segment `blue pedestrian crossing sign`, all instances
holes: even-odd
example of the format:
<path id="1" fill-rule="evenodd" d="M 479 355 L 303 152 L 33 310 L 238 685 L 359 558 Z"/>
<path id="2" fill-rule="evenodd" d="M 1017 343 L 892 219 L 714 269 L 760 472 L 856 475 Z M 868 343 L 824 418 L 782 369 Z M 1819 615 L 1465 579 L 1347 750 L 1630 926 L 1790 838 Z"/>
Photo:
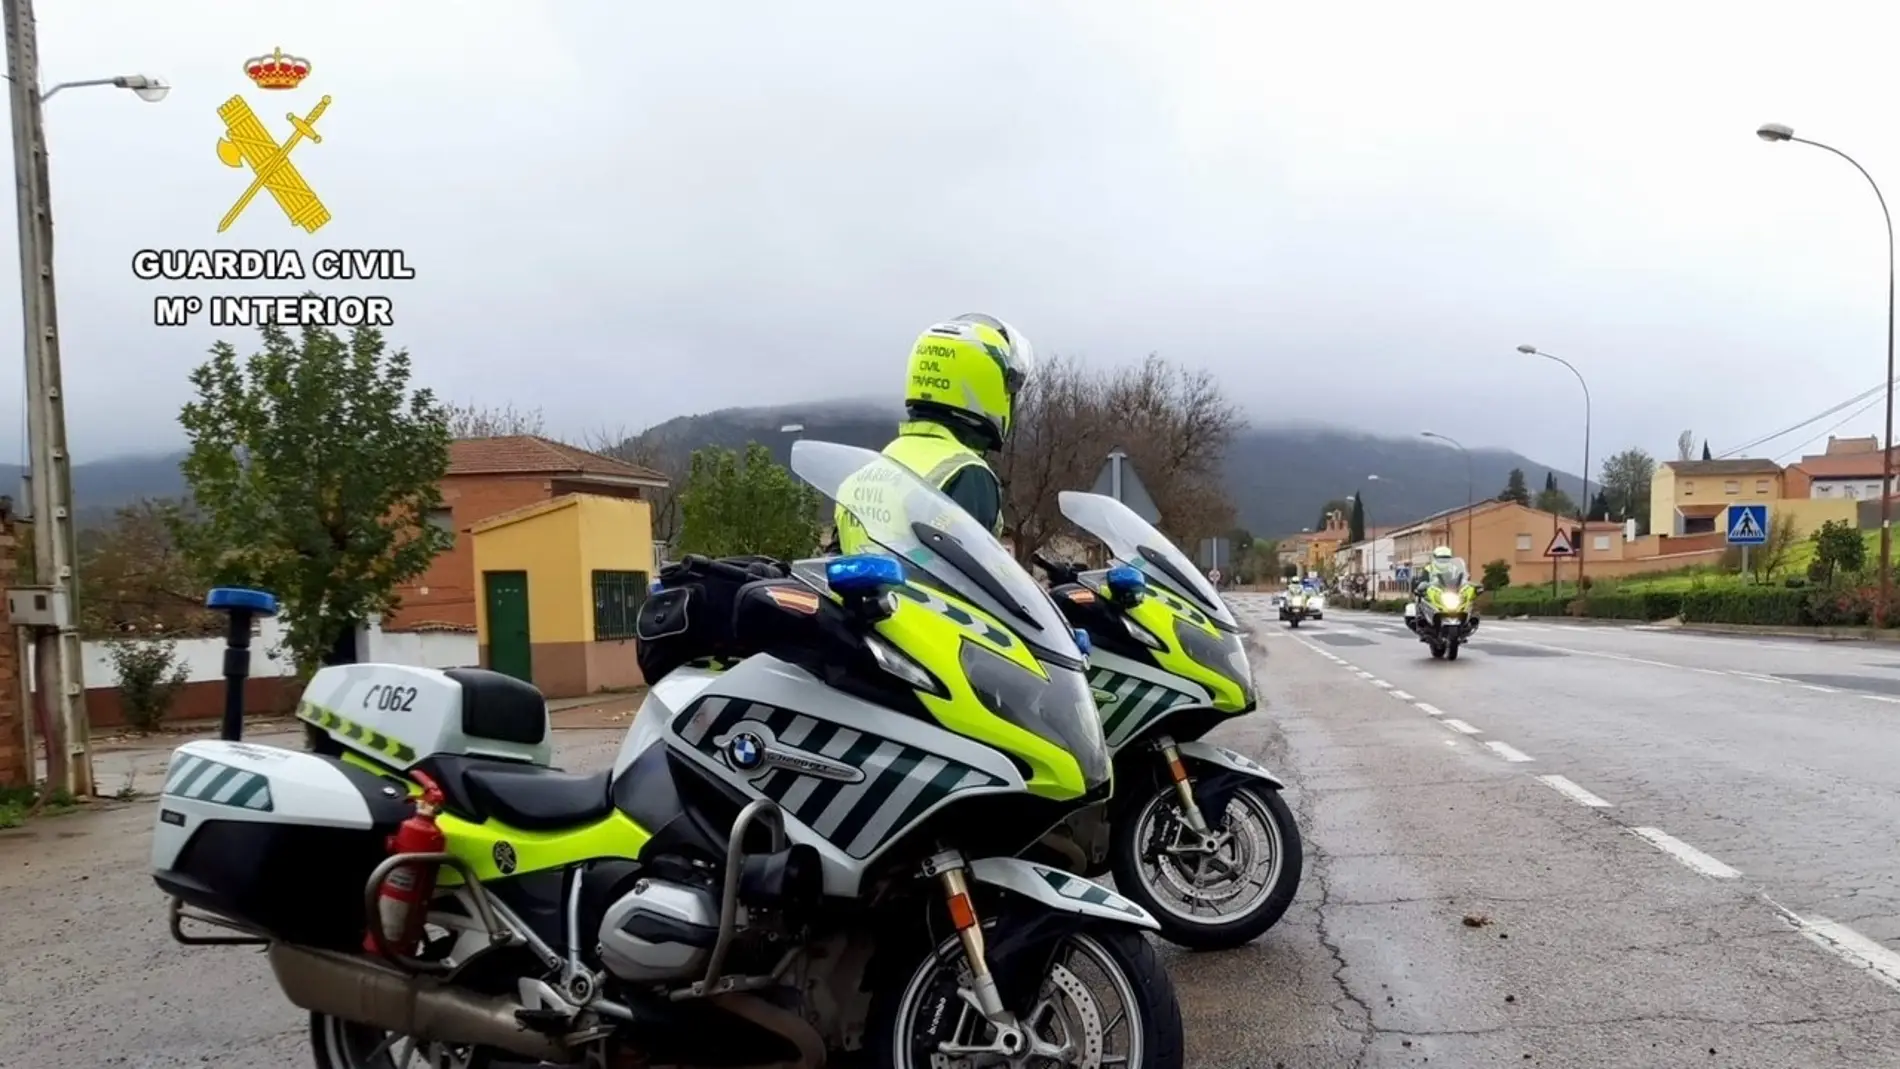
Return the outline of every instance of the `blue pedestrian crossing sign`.
<path id="1" fill-rule="evenodd" d="M 1731 545 L 1761 545 L 1767 541 L 1768 508 L 1766 504 L 1730 505 L 1727 510 L 1727 543 Z"/>

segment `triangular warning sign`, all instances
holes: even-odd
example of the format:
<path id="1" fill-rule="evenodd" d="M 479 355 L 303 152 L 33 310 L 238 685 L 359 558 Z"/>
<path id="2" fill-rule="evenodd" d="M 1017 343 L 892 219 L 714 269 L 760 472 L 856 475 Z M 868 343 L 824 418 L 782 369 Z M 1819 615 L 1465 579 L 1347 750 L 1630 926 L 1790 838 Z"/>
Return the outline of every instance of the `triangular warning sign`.
<path id="1" fill-rule="evenodd" d="M 1736 542 L 1764 540 L 1764 533 L 1756 518 L 1754 509 L 1748 508 L 1735 509 L 1736 517 L 1731 526 L 1728 539 Z"/>
<path id="2" fill-rule="evenodd" d="M 1553 536 L 1545 555 L 1554 557 L 1574 555 L 1574 550 L 1570 537 L 1566 531 L 1559 529 Z"/>

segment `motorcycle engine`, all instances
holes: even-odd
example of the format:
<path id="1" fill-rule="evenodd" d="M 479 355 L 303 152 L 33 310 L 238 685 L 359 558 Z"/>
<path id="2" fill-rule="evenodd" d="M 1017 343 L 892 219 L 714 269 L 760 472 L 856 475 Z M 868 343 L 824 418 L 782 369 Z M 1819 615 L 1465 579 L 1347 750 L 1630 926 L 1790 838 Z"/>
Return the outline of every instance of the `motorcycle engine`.
<path id="1" fill-rule="evenodd" d="M 638 879 L 629 892 L 606 910 L 599 932 L 599 953 L 604 966 L 617 977 L 634 983 L 652 983 L 694 977 L 703 972 L 718 933 L 719 907 L 711 889 L 652 878 Z"/>

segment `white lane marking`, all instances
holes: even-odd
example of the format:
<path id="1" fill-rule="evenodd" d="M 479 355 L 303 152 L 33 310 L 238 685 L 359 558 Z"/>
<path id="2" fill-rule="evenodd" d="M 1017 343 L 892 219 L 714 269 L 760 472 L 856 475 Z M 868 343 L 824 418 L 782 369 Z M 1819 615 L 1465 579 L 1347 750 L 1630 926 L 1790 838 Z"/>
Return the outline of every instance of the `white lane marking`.
<path id="1" fill-rule="evenodd" d="M 1354 668 L 1354 672 L 1362 678 L 1369 680 L 1374 678 L 1373 674 L 1362 669 Z"/>
<path id="2" fill-rule="evenodd" d="M 1487 747 L 1509 762 L 1517 763 L 1534 761 L 1532 757 L 1503 742 L 1493 740 L 1485 743 Z"/>
<path id="3" fill-rule="evenodd" d="M 1395 688 L 1390 691 L 1393 697 L 1403 701 L 1411 701 L 1415 700 L 1413 695 L 1408 692 Z"/>
<path id="4" fill-rule="evenodd" d="M 1870 694 L 1861 694 L 1860 696 L 1868 699 L 1890 703 L 1900 704 L 1900 697 Z"/>
<path id="5" fill-rule="evenodd" d="M 1392 684 L 1381 679 L 1374 678 L 1370 680 L 1377 687 L 1388 690 L 1392 689 Z"/>
<path id="6" fill-rule="evenodd" d="M 1456 749 L 1459 745 L 1458 739 L 1445 739 L 1445 744 L 1449 747 Z"/>
<path id="7" fill-rule="evenodd" d="M 1427 702 L 1419 701 L 1414 703 L 1416 707 L 1428 714 L 1435 717 L 1442 717 L 1446 715 L 1443 710 Z"/>
<path id="8" fill-rule="evenodd" d="M 1561 775 L 1542 775 L 1537 778 L 1558 792 L 1587 807 L 1598 808 L 1610 807 L 1611 803 L 1585 789 Z"/>
<path id="9" fill-rule="evenodd" d="M 1801 688 L 1816 692 L 1831 694 L 1840 692 L 1836 688 L 1832 688 L 1824 686 L 1807 684 L 1800 684 Z"/>
<path id="10" fill-rule="evenodd" d="M 1875 979 L 1896 990 L 1900 990 L 1900 954 L 1845 925 L 1820 916 L 1801 916 L 1770 900 L 1783 918 L 1805 937 L 1851 965 L 1872 973 Z"/>
<path id="11" fill-rule="evenodd" d="M 1732 879 L 1740 877 L 1740 872 L 1715 858 L 1653 827 L 1637 827 L 1628 829 L 1633 834 L 1649 842 L 1686 866 L 1705 875 L 1720 879 Z"/>
<path id="12" fill-rule="evenodd" d="M 1447 727 L 1462 734 L 1471 735 L 1481 734 L 1481 730 L 1459 719 L 1445 718 L 1441 722 Z"/>
<path id="13" fill-rule="evenodd" d="M 1732 671 L 1728 674 L 1735 676 L 1777 685 L 1787 685 L 1789 681 L 1770 676 L 1740 671 Z"/>

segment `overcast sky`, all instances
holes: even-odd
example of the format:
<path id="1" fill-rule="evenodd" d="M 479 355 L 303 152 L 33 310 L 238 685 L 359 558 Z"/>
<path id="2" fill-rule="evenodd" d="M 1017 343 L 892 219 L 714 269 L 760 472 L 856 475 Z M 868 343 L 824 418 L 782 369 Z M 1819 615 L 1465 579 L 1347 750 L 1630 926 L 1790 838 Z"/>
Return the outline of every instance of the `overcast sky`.
<path id="1" fill-rule="evenodd" d="M 978 309 L 1008 318 L 1046 348 L 1113 365 L 1153 352 L 1213 371 L 1260 422 L 1284 414 L 1409 435 L 1422 425 L 1575 469 L 1582 421 L 1580 390 L 1563 367 L 1514 352 L 1525 341 L 1572 359 L 1595 392 L 1594 455 L 1638 443 L 1667 459 L 1684 427 L 1723 449 L 1805 418 L 1880 382 L 1884 357 L 1884 231 L 1873 194 L 1848 164 L 1813 147 L 1757 141 L 1755 127 L 1774 120 L 1852 153 L 1900 197 L 1894 17 L 1873 4 L 1602 3 L 1196 3 L 1185 0 L 612 2 L 40 0 L 43 83 L 148 70 L 176 86 L 159 105 L 113 89 L 71 90 L 47 103 L 69 421 L 79 459 L 177 446 L 186 374 L 219 335 L 209 327 L 154 328 L 153 296 L 246 290 L 201 283 L 170 287 L 133 278 L 130 256 L 141 247 L 401 247 L 420 277 L 387 286 L 312 282 L 249 291 L 388 292 L 422 380 L 450 400 L 543 408 L 553 429 L 573 435 L 737 404 L 898 391 L 910 341 L 930 320 Z M 242 92 L 277 138 L 324 93 L 335 100 L 293 160 L 335 218 L 314 236 L 296 230 L 262 197 L 222 236 L 214 226 L 251 177 L 217 162 L 218 105 Z M 278 46 L 315 64 L 297 92 L 260 93 L 242 75 L 243 60 Z M 21 370 L 0 375 L 7 459 L 18 458 Z M 3 256 L 0 320 L 18 332 L 17 256 Z M 1839 415 L 1762 450 L 1795 453 Z M 1877 406 L 1835 432 L 1876 431 Z"/>

